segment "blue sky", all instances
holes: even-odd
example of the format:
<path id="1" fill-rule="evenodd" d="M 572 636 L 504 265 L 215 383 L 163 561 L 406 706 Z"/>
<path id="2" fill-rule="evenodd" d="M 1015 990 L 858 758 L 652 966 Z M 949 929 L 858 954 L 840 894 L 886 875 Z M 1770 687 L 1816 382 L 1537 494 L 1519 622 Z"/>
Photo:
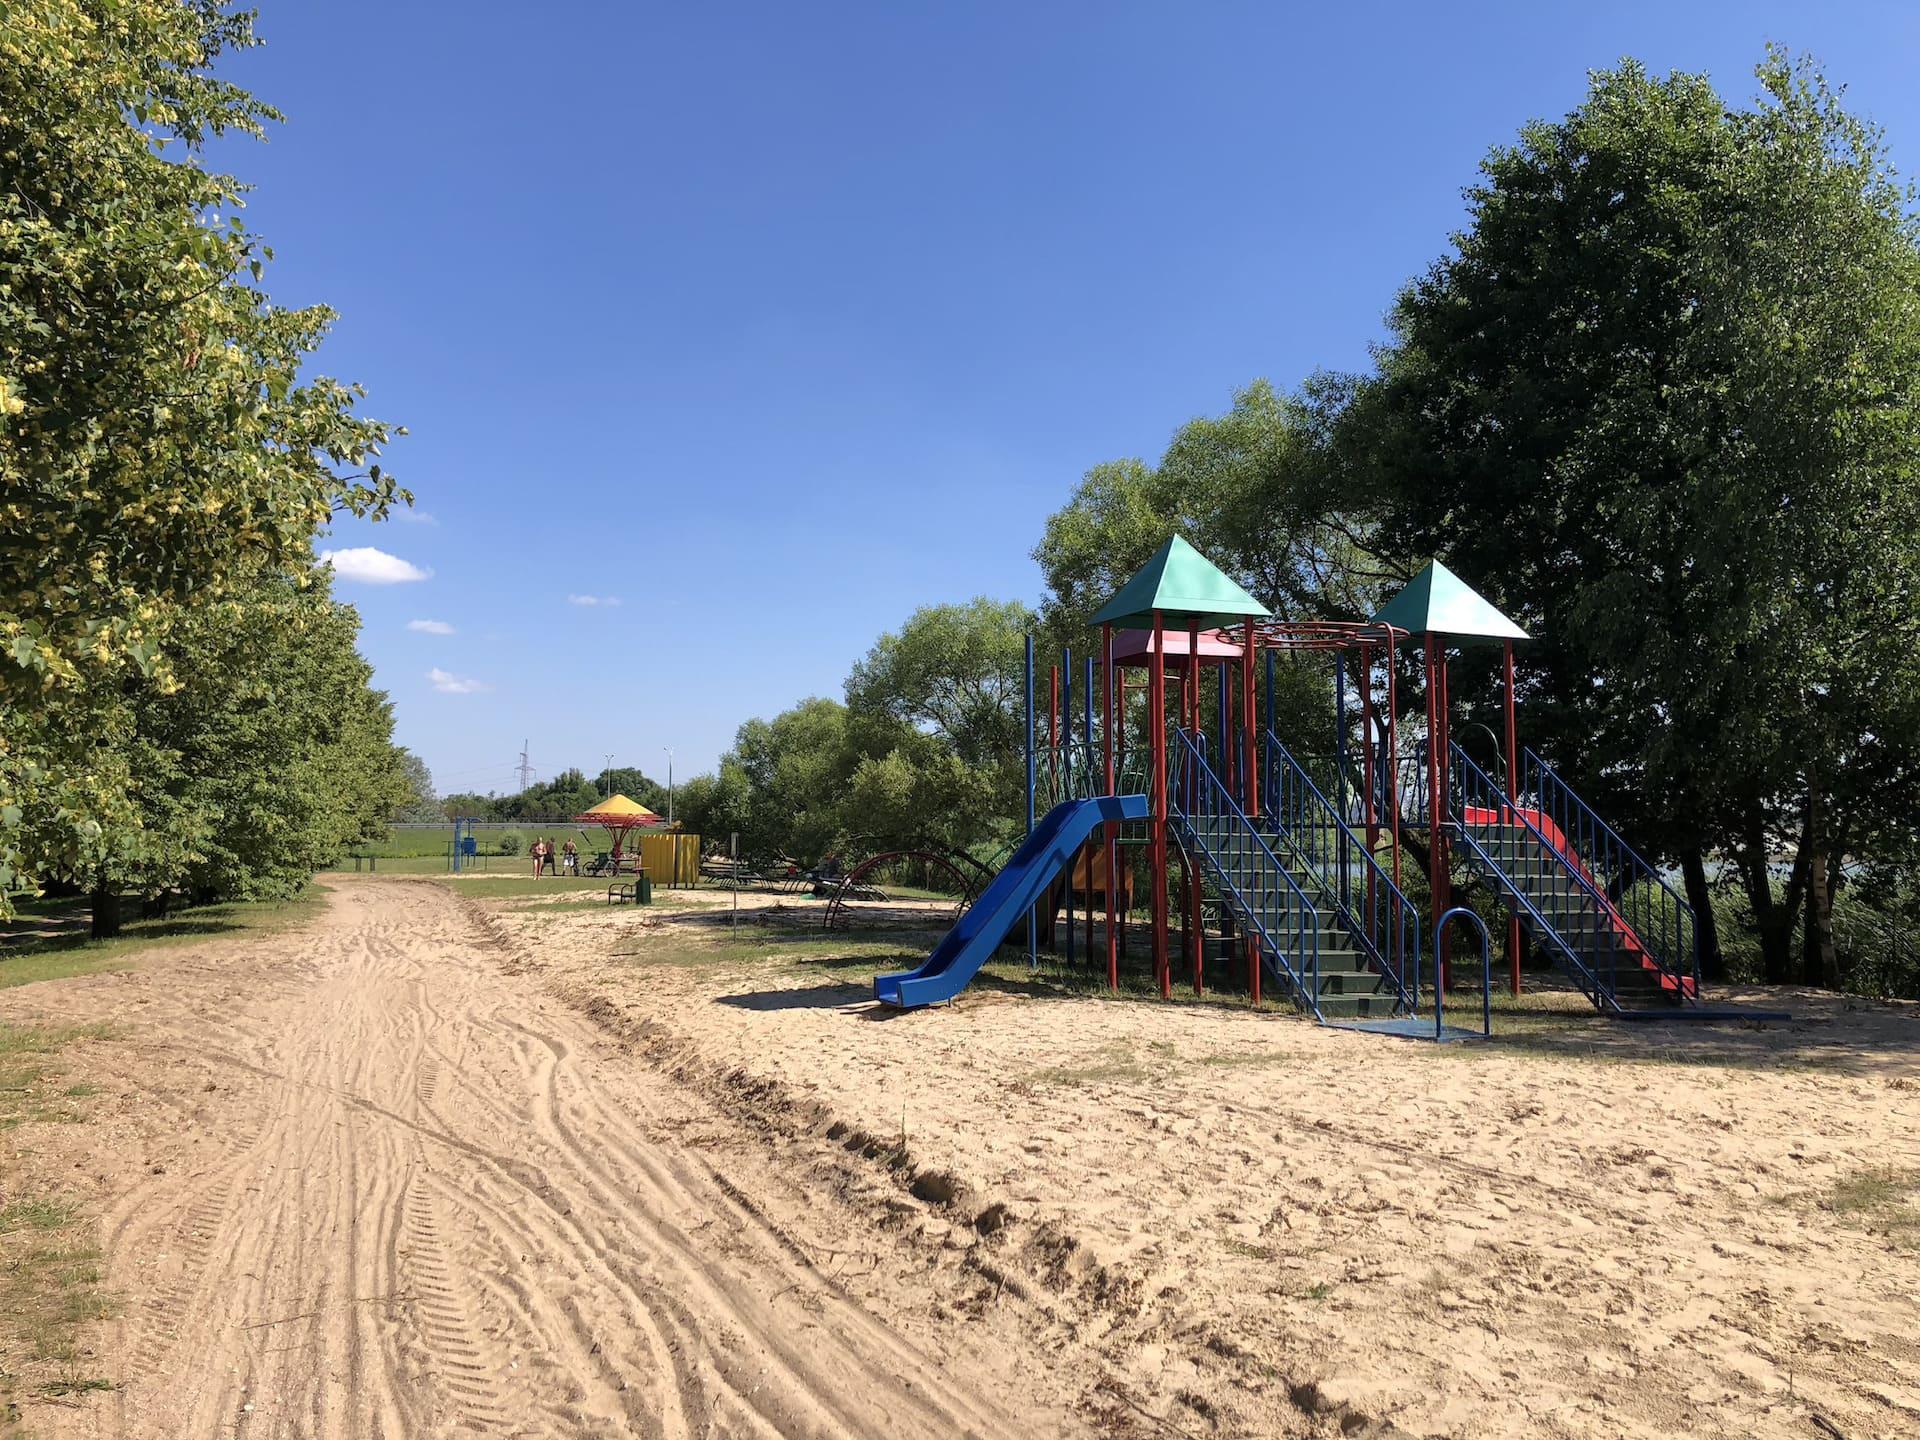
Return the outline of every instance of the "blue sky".
<path id="1" fill-rule="evenodd" d="M 256 184 L 249 220 L 278 250 L 268 283 L 280 303 L 329 302 L 342 314 L 321 369 L 368 385 L 370 411 L 410 427 L 387 457 L 424 512 L 408 523 L 339 526 L 328 547 L 380 549 L 431 578 L 337 587 L 363 611 L 363 647 L 396 702 L 399 739 L 426 757 L 443 789 L 506 789 L 523 738 L 541 774 L 614 760 L 660 773 L 672 745 L 681 776 L 712 765 L 741 721 L 838 688 L 851 662 L 919 605 L 986 595 L 1038 598 L 1031 546 L 1085 468 L 1107 458 L 1157 455 L 1174 427 L 1262 375 L 1286 387 L 1316 368 L 1363 367 L 1395 288 L 1443 251 L 1480 157 L 1531 117 L 1561 114 L 1580 100 L 1586 71 L 1632 53 L 1657 69 L 1705 70 L 1741 99 L 1768 38 L 1814 53 L 1920 171 L 1919 8 L 1898 4 L 1079 5 L 1051 4 L 656 6 L 262 0 L 265 49 L 235 59 L 226 72 L 288 113 L 267 146 L 224 147 L 218 158 Z"/>

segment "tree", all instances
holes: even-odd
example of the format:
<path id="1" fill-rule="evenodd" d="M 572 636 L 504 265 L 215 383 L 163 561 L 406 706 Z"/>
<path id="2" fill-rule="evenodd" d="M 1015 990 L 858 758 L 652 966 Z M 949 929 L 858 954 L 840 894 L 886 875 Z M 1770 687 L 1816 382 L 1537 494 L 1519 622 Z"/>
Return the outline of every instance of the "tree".
<path id="1" fill-rule="evenodd" d="M 879 715 L 939 735 L 961 760 L 972 765 L 988 763 L 1019 750 L 1025 643 L 1036 619 L 1024 604 L 978 597 L 963 605 L 937 605 L 918 609 L 896 633 L 884 634 L 853 670 L 846 683 L 847 703 L 854 711 Z"/>
<path id="2" fill-rule="evenodd" d="M 635 767 L 613 767 L 603 770 L 594 780 L 595 789 L 603 796 L 623 794 L 663 816 L 668 813 L 668 788 Z"/>
<path id="3" fill-rule="evenodd" d="M 13 873 L 124 860 L 137 843 L 125 758 L 100 754 L 124 726 L 123 691 L 136 675 L 174 684 L 173 636 L 196 609 L 229 601 L 270 575 L 306 575 L 311 537 L 339 509 L 376 517 L 406 497 L 374 461 L 393 431 L 355 413 L 359 390 L 305 370 L 332 320 L 326 309 L 277 309 L 259 287 L 268 251 L 240 222 L 241 185 L 198 164 L 209 136 L 261 133 L 275 112 L 210 73 L 221 54 L 253 44 L 252 17 L 216 0 L 50 0 L 9 10 L 0 57 L 0 521 L 0 906 Z"/>
<path id="4" fill-rule="evenodd" d="M 847 707 L 827 698 L 811 698 L 769 720 L 753 719 L 740 726 L 732 752 L 722 760 L 722 780 L 727 782 L 729 766 L 737 772 L 744 797 L 744 813 L 730 817 L 729 829 L 740 831 L 743 850 L 756 855 L 783 853 L 814 860 L 829 852 L 841 837 L 841 812 L 846 786 L 860 758 L 850 744 Z"/>
<path id="5" fill-rule="evenodd" d="M 1042 566 L 1049 594 L 1044 617 L 1056 642 L 1087 644 L 1090 616 L 1173 534 L 1181 534 L 1278 615 L 1361 619 L 1375 608 L 1381 586 L 1405 578 L 1406 572 L 1383 567 L 1370 544 L 1377 519 L 1373 494 L 1347 486 L 1332 449 L 1354 382 L 1319 374 L 1290 396 L 1259 379 L 1238 393 L 1225 416 L 1196 418 L 1178 429 L 1156 467 L 1134 459 L 1100 464 L 1089 470 L 1067 505 L 1050 516 L 1033 558 Z"/>
<path id="6" fill-rule="evenodd" d="M 95 897 L 95 933 L 111 933 L 118 921 L 117 896 L 129 887 L 162 906 L 170 890 L 184 889 L 197 899 L 283 897 L 298 892 L 316 868 L 335 860 L 352 844 L 384 836 L 393 807 L 408 795 L 403 753 L 391 744 L 391 712 L 384 695 L 370 688 L 371 669 L 355 650 L 358 620 L 352 609 L 331 602 L 324 574 L 305 585 L 291 578 L 259 585 L 246 594 L 198 608 L 175 628 L 171 641 L 179 660 L 174 683 L 141 680 L 115 712 L 108 746 L 132 814 L 112 848 L 79 857 L 50 877 L 75 882 Z"/>
<path id="7" fill-rule="evenodd" d="M 491 817 L 510 821 L 526 818 L 570 818 L 585 811 L 605 798 L 599 787 L 575 766 L 563 771 L 549 780 L 535 782 L 518 794 L 492 801 Z"/>
<path id="8" fill-rule="evenodd" d="M 405 794 L 395 807 L 392 817 L 394 821 L 416 823 L 441 821 L 447 818 L 441 802 L 437 797 L 430 770 L 423 759 L 402 746 L 399 750 L 399 761 L 405 783 Z"/>
<path id="9" fill-rule="evenodd" d="M 1800 905 L 1829 903 L 1818 878 L 1873 833 L 1912 823 L 1920 640 L 1910 599 L 1920 578 L 1920 274 L 1912 216 L 1877 135 L 1846 114 L 1817 71 L 1774 52 L 1760 69 L 1763 98 L 1753 111 L 1729 111 L 1703 76 L 1651 77 L 1636 63 L 1594 76 L 1586 103 L 1559 123 L 1535 123 L 1487 159 L 1455 251 L 1406 289 L 1393 312 L 1393 339 L 1344 420 L 1350 451 L 1367 456 L 1387 520 L 1379 543 L 1408 562 L 1436 553 L 1530 629 L 1528 723 L 1532 737 L 1647 848 L 1680 859 L 1703 927 L 1711 924 L 1705 857 L 1716 848 L 1732 858 L 1757 921 L 1768 978 L 1785 980 Z M 1784 887 L 1775 884 L 1770 858 L 1782 848 L 1794 858 Z"/>

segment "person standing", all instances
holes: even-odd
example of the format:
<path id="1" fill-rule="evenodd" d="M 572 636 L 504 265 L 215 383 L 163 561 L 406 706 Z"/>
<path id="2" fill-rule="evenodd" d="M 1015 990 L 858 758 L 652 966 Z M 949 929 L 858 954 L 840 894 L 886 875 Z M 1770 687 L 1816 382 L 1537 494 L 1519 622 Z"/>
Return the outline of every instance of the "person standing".
<path id="1" fill-rule="evenodd" d="M 547 868 L 549 873 L 557 875 L 558 871 L 558 859 L 556 849 L 551 840 L 543 841 Z"/>
<path id="2" fill-rule="evenodd" d="M 575 842 L 570 838 L 564 844 L 562 869 L 565 874 L 572 876 L 578 876 L 578 854 Z"/>
<path id="3" fill-rule="evenodd" d="M 530 849 L 533 866 L 533 874 L 536 879 L 541 876 L 545 857 L 545 846 L 542 840 L 536 839 Z"/>

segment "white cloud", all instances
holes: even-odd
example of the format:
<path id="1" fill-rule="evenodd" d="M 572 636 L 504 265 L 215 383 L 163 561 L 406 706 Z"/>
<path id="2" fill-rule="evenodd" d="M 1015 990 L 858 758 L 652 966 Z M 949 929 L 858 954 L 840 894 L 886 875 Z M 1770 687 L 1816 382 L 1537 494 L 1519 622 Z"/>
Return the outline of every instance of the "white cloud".
<path id="1" fill-rule="evenodd" d="M 438 526 L 437 518 L 431 513 L 411 507 L 397 507 L 390 512 L 392 518 L 404 523 L 432 526 Z"/>
<path id="2" fill-rule="evenodd" d="M 414 619 L 407 622 L 406 627 L 408 631 L 439 636 L 450 636 L 456 633 L 454 626 L 447 622 L 433 619 Z"/>
<path id="3" fill-rule="evenodd" d="M 461 695 L 485 692 L 491 687 L 475 679 L 460 676 L 436 667 L 429 670 L 428 677 L 435 691 L 444 694 Z"/>
<path id="4" fill-rule="evenodd" d="M 337 575 L 347 580 L 376 585 L 384 585 L 424 581 L 433 573 L 416 566 L 398 557 L 373 547 L 353 547 L 344 549 L 321 551 L 319 563 L 332 565 Z"/>
<path id="5" fill-rule="evenodd" d="M 569 594 L 567 599 L 570 604 L 585 607 L 617 607 L 622 603 L 618 596 L 599 596 L 580 594 Z"/>

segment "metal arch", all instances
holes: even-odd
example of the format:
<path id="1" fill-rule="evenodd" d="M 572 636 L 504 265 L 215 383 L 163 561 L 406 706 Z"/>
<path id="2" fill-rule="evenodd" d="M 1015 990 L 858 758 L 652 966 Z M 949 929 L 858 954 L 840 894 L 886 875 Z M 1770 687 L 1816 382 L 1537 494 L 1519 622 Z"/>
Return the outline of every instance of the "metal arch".
<path id="1" fill-rule="evenodd" d="M 957 919 L 974 897 L 985 876 L 970 876 L 956 864 L 953 855 L 922 849 L 885 851 L 860 862 L 844 876 L 828 903 L 823 920 L 823 929 L 843 927 L 847 922 L 845 906 L 849 900 L 858 898 L 861 891 L 885 898 L 884 893 L 860 884 L 861 877 L 878 866 L 897 860 L 916 859 L 939 867 L 957 882 L 962 895 L 955 907 L 953 918 Z"/>

